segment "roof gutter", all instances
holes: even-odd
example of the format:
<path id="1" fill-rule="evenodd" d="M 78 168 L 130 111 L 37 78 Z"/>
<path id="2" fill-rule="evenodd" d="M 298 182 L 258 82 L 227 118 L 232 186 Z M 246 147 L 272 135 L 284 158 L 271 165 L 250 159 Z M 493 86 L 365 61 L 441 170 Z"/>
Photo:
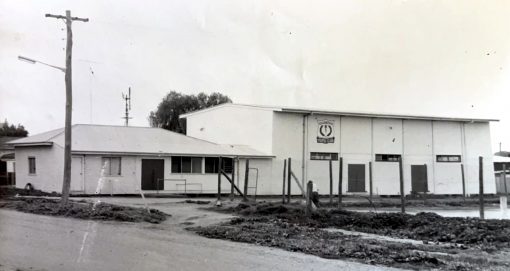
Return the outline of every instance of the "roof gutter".
<path id="1" fill-rule="evenodd" d="M 226 157 L 253 158 L 257 158 L 261 159 L 268 158 L 275 158 L 275 155 L 257 155 L 235 154 L 200 154 L 178 153 L 154 153 L 132 152 L 119 152 L 97 151 L 79 151 L 81 150 L 74 151 L 73 149 L 72 154 L 91 155 L 113 155 L 136 156 L 150 156 L 154 157 L 155 156 L 159 157 L 180 156 L 203 157 L 220 157 L 218 156 Z"/>
<path id="2" fill-rule="evenodd" d="M 447 121 L 470 122 L 498 122 L 498 119 L 490 119 L 468 118 L 441 117 L 414 116 L 410 115 L 404 115 L 382 114 L 360 113 L 335 112 L 331 111 L 316 111 L 312 110 L 292 109 L 282 108 L 281 112 L 293 113 L 304 114 L 309 114 L 313 115 L 318 114 L 324 115 L 347 116 L 360 117 L 383 118 L 403 119 L 422 120 L 434 120 Z"/>
<path id="3" fill-rule="evenodd" d="M 17 147 L 35 146 L 52 146 L 53 144 L 53 142 L 29 142 L 25 143 L 7 143 L 7 145 Z"/>

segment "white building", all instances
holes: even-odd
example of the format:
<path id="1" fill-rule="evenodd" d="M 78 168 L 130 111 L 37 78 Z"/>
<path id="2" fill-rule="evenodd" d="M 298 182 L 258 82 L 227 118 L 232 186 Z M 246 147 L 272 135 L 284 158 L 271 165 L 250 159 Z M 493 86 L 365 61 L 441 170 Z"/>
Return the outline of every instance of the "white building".
<path id="1" fill-rule="evenodd" d="M 218 157 L 223 157 L 225 171 L 232 172 L 232 158 L 249 158 L 254 160 L 269 161 L 272 157 L 245 146 L 221 145 L 190 137 L 158 128 L 92 125 L 72 125 L 72 163 L 71 192 L 75 194 L 137 194 L 142 190 L 146 192 L 217 193 Z M 29 183 L 37 190 L 61 192 L 63 179 L 64 137 L 64 129 L 59 129 L 9 142 L 15 147 L 17 179 L 16 186 L 22 189 Z M 225 178 L 222 183 L 222 192 L 229 193 L 231 187 Z"/>
<path id="2" fill-rule="evenodd" d="M 318 184 L 321 194 L 329 193 L 329 159 L 333 160 L 333 190 L 336 195 L 339 178 L 339 158 L 342 158 L 342 193 L 355 193 L 368 194 L 370 187 L 370 163 L 372 167 L 372 192 L 377 195 L 399 195 L 399 159 L 402 159 L 403 169 L 404 190 L 407 195 L 413 191 L 437 194 L 462 194 L 463 188 L 462 176 L 464 172 L 465 190 L 467 194 L 477 194 L 479 185 L 479 156 L 484 157 L 483 172 L 485 193 L 496 193 L 492 156 L 489 122 L 496 120 L 359 113 L 233 104 L 224 104 L 218 106 L 182 115 L 187 120 L 187 135 L 221 144 L 237 144 L 246 145 L 261 152 L 275 156 L 268 165 L 258 165 L 261 174 L 258 194 L 281 194 L 282 188 L 283 161 L 288 157 L 292 158 L 292 170 L 302 183 L 306 180 L 312 180 Z M 299 193 L 298 187 L 292 189 L 293 194 Z"/>
<path id="3" fill-rule="evenodd" d="M 250 159 L 249 187 L 257 186 L 256 194 L 279 195 L 282 190 L 284 160 L 292 157 L 292 171 L 302 185 L 309 179 L 317 183 L 321 194 L 329 194 L 329 160 L 332 160 L 333 192 L 337 195 L 340 171 L 342 174 L 342 193 L 369 194 L 371 182 L 374 195 L 400 195 L 399 178 L 399 159 L 403 162 L 404 193 L 423 192 L 435 194 L 463 194 L 463 176 L 466 194 L 478 194 L 478 159 L 481 155 L 484 160 L 483 172 L 485 193 L 495 193 L 496 189 L 491 148 L 489 122 L 494 120 L 374 114 L 232 104 L 224 104 L 218 106 L 182 115 L 187 121 L 187 136 L 156 128 L 90 125 L 73 125 L 71 191 L 80 194 L 132 194 L 141 192 L 217 193 L 218 157 L 228 157 L 224 160 L 225 170 L 233 173 L 236 185 L 243 191 L 246 159 Z M 24 187 L 28 182 L 37 189 L 60 192 L 62 188 L 64 131 L 60 129 L 10 142 L 15 146 L 17 187 Z M 230 193 L 230 183 L 223 177 L 221 192 Z M 292 194 L 301 193 L 293 180 Z M 256 191 L 250 187 L 249 195 Z"/>

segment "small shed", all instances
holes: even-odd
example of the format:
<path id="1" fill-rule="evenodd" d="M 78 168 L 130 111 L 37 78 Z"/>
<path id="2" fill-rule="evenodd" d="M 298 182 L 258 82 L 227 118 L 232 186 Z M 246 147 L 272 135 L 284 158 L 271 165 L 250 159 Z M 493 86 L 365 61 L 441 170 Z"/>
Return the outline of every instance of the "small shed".
<path id="1" fill-rule="evenodd" d="M 507 193 L 510 189 L 510 157 L 507 157 L 496 155 L 493 158 L 497 193 L 500 194 Z"/>
<path id="2" fill-rule="evenodd" d="M 10 186 L 15 184 L 15 173 L 14 166 L 15 162 L 14 153 L 14 147 L 6 143 L 21 137 L 10 137 L 4 136 L 0 138 L 0 186 Z"/>

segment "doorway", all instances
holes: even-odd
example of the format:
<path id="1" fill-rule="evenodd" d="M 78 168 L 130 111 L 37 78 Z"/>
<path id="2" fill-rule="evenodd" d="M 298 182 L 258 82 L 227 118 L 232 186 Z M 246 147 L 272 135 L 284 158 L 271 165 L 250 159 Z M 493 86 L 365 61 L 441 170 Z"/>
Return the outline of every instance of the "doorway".
<path id="1" fill-rule="evenodd" d="M 346 192 L 366 192 L 365 187 L 365 164 L 348 164 L 348 191 Z"/>
<path id="2" fill-rule="evenodd" d="M 164 159 L 142 159 L 141 183 L 142 190 L 164 190 L 164 182 L 162 181 L 164 177 Z"/>
<path id="3" fill-rule="evenodd" d="M 84 191 L 84 178 L 83 161 L 83 157 L 72 157 L 71 168 L 72 168 L 71 173 L 71 183 L 70 190 L 73 191 L 80 191 L 80 192 Z"/>
<path id="4" fill-rule="evenodd" d="M 430 192 L 428 191 L 427 170 L 427 165 L 411 165 L 411 170 L 412 188 L 412 192 L 417 193 L 421 193 Z"/>

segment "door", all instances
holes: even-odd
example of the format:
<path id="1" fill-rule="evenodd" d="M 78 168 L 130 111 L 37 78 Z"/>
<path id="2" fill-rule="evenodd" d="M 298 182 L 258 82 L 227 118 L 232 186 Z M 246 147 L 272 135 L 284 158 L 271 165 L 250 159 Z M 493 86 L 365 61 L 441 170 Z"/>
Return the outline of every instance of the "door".
<path id="1" fill-rule="evenodd" d="M 412 192 L 419 193 L 428 192 L 427 171 L 427 166 L 425 165 L 411 165 L 412 190 Z"/>
<path id="2" fill-rule="evenodd" d="M 348 164 L 348 191 L 346 192 L 366 192 L 365 187 L 365 164 Z"/>
<path id="3" fill-rule="evenodd" d="M 83 192 L 84 190 L 84 178 L 83 161 L 83 157 L 72 157 L 71 168 L 71 183 L 70 190 L 73 191 L 79 191 Z"/>
<path id="4" fill-rule="evenodd" d="M 142 159 L 142 167 L 141 178 L 142 190 L 164 190 L 164 184 L 163 180 L 164 176 L 164 159 Z"/>

